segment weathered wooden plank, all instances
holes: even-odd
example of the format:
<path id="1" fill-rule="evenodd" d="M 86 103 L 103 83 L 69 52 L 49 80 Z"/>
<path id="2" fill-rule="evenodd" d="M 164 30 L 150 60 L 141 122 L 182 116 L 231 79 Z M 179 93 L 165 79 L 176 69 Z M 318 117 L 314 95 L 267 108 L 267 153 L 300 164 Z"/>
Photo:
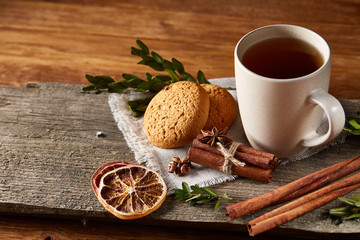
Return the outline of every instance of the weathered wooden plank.
<path id="1" fill-rule="evenodd" d="M 35 83 L 22 87 L 0 87 L 0 213 L 26 215 L 42 215 L 62 217 L 93 218 L 114 221 L 119 221 L 104 210 L 92 192 L 90 184 L 90 177 L 97 168 L 104 163 L 117 160 L 134 161 L 133 155 L 124 141 L 122 134 L 117 128 L 107 103 L 107 93 L 97 94 L 81 93 L 81 85 L 43 83 Z M 226 204 L 230 204 L 256 196 L 327 166 L 356 155 L 360 155 L 360 138 L 348 138 L 345 144 L 333 147 L 305 160 L 279 167 L 274 177 L 274 181 L 269 184 L 242 178 L 213 187 L 218 193 L 228 193 L 233 199 L 225 203 L 215 212 L 210 205 L 193 207 L 169 197 L 160 209 L 148 216 L 135 222 L 164 225 L 171 224 L 192 224 L 202 227 L 220 228 L 245 232 L 245 224 L 251 219 L 274 208 L 270 207 L 231 222 L 224 216 Z M 349 221 L 339 226 L 333 225 L 330 219 L 322 217 L 325 210 L 338 205 L 336 201 L 290 222 L 272 231 L 281 233 L 292 231 L 311 233 L 360 233 L 359 221 Z M 354 116 L 360 108 L 360 100 L 341 100 L 348 116 Z M 95 135 L 100 130 L 106 135 L 100 138 Z M 353 192 L 360 195 L 360 189 Z"/>

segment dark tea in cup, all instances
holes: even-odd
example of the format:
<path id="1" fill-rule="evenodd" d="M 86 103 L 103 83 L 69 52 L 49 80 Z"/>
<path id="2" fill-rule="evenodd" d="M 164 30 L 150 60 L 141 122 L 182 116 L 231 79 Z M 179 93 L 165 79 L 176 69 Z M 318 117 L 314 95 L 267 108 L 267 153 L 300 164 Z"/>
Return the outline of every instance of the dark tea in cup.
<path id="1" fill-rule="evenodd" d="M 302 77 L 316 71 L 318 69 L 323 65 L 324 61 L 318 49 L 306 42 L 299 39 L 291 38 L 271 38 L 273 39 L 268 39 L 255 44 L 248 49 L 244 54 L 241 61 L 244 66 L 251 71 L 259 75 L 270 78 L 279 79 L 286 79 Z"/>
<path id="2" fill-rule="evenodd" d="M 241 121 L 248 142 L 254 148 L 273 153 L 279 158 L 288 158 L 302 154 L 308 149 L 325 143 L 335 138 L 342 130 L 345 120 L 344 111 L 339 101 L 328 93 L 331 69 L 331 51 L 326 41 L 318 34 L 308 29 L 299 26 L 284 24 L 278 24 L 263 27 L 253 30 L 242 37 L 236 46 L 234 54 L 236 89 Z M 326 133 L 317 131 L 322 122 L 326 114 L 328 128 Z"/>

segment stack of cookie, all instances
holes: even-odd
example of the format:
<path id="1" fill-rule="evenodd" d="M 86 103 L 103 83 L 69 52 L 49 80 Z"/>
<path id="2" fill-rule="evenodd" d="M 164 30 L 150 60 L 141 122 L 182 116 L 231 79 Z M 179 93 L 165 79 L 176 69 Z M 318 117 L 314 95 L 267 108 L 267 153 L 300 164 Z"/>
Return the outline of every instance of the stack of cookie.
<path id="1" fill-rule="evenodd" d="M 183 146 L 192 141 L 199 134 L 202 129 L 210 130 L 214 127 L 220 129 L 231 126 L 234 122 L 237 116 L 238 107 L 236 102 L 230 93 L 221 87 L 211 84 L 198 84 L 194 82 L 186 81 L 180 81 L 167 86 L 155 96 L 149 104 L 145 113 L 144 120 L 144 124 L 145 132 L 149 140 L 156 146 L 162 148 L 174 148 Z"/>

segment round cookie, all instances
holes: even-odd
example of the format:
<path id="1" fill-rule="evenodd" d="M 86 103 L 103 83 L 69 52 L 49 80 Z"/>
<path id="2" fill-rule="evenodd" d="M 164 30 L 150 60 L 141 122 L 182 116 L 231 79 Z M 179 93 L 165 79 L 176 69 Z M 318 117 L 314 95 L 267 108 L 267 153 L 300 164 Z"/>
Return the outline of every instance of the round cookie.
<path id="1" fill-rule="evenodd" d="M 210 103 L 209 116 L 204 128 L 206 130 L 211 130 L 214 126 L 218 129 L 222 129 L 227 127 L 230 128 L 236 119 L 238 111 L 238 107 L 236 102 L 232 95 L 225 89 L 219 86 L 211 84 L 200 84 L 206 91 L 209 95 Z"/>
<path id="2" fill-rule="evenodd" d="M 205 89 L 195 82 L 185 81 L 181 81 L 168 85 L 154 97 L 149 104 L 145 112 L 144 119 L 144 126 L 145 132 L 149 140 L 156 146 L 163 148 L 175 148 L 185 145 L 194 139 L 198 135 L 205 125 L 207 121 L 209 110 L 209 97 Z"/>

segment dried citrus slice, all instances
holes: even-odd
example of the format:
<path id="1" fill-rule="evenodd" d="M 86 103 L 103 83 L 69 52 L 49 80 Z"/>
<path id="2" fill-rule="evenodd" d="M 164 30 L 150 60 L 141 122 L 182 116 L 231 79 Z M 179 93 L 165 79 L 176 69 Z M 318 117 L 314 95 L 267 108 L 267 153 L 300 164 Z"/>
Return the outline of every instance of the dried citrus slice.
<path id="1" fill-rule="evenodd" d="M 119 167 L 131 165 L 138 165 L 136 164 L 123 161 L 113 161 L 115 162 L 110 162 L 105 164 L 98 168 L 96 172 L 92 175 L 91 182 L 92 187 L 94 192 L 97 197 L 99 193 L 99 191 L 100 181 L 102 176 L 106 173 Z"/>
<path id="2" fill-rule="evenodd" d="M 117 217 L 125 220 L 135 219 L 143 217 L 158 209 L 164 201 L 166 197 L 167 189 L 164 180 L 158 173 L 151 169 L 140 165 L 123 162 L 113 163 L 111 167 L 103 167 L 99 173 L 103 172 L 96 192 L 94 185 L 95 181 L 92 181 L 93 188 L 100 202 L 104 207 L 107 210 Z M 110 171 L 105 170 L 110 168 Z"/>

